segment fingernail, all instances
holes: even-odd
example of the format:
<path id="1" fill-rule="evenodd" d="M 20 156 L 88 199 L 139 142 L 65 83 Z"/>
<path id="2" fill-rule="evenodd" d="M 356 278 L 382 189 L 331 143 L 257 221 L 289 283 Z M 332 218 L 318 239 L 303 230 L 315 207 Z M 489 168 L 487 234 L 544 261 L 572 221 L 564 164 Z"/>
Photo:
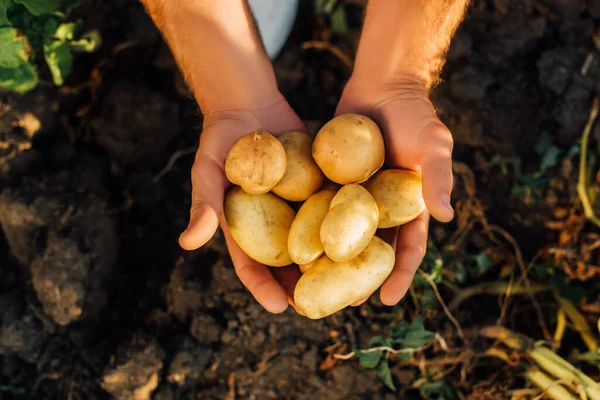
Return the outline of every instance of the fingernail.
<path id="1" fill-rule="evenodd" d="M 442 204 L 447 208 L 453 213 L 454 213 L 454 210 L 451 205 L 450 201 L 450 197 L 447 195 L 443 195 L 441 199 Z"/>

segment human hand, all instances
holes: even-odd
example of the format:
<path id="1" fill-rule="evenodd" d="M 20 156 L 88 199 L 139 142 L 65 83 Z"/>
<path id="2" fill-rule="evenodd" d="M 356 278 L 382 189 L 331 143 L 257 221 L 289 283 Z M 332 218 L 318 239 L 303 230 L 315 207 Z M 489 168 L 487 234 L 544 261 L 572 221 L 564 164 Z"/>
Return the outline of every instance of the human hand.
<path id="1" fill-rule="evenodd" d="M 179 242 L 183 249 L 192 250 L 200 247 L 209 241 L 219 225 L 223 231 L 235 270 L 241 282 L 267 311 L 277 313 L 284 312 L 289 303 L 293 306 L 293 290 L 300 276 L 299 268 L 294 265 L 283 267 L 267 267 L 253 260 L 240 249 L 231 236 L 224 217 L 223 210 L 224 193 L 231 185 L 224 174 L 224 165 L 228 152 L 237 139 L 256 129 L 264 129 L 276 136 L 288 131 L 298 130 L 306 132 L 304 125 L 282 96 L 278 93 L 272 101 L 266 102 L 269 106 L 258 109 L 237 109 L 211 114 L 205 118 L 199 147 L 192 170 L 192 201 L 188 228 L 180 235 Z"/>
<path id="2" fill-rule="evenodd" d="M 423 181 L 423 195 L 427 209 L 414 220 L 400 227 L 383 230 L 379 233 L 396 251 L 396 261 L 393 271 L 381 287 L 380 296 L 382 303 L 393 306 L 405 295 L 426 252 L 429 219 L 430 215 L 442 222 L 449 222 L 453 217 L 453 210 L 450 204 L 450 198 L 453 182 L 451 153 L 453 146 L 452 135 L 444 124 L 439 120 L 423 83 L 417 77 L 405 77 L 379 86 L 355 76 L 350 80 L 343 93 L 335 114 L 355 113 L 367 116 L 374 120 L 382 130 L 386 147 L 386 167 L 391 168 L 402 168 L 409 169 L 421 174 Z M 358 305 L 368 299 L 363 299 L 353 305 Z"/>

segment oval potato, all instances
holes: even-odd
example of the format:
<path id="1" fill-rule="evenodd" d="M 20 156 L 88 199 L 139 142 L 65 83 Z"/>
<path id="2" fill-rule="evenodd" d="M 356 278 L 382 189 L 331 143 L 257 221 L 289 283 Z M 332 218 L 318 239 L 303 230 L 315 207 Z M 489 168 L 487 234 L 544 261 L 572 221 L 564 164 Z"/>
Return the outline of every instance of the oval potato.
<path id="1" fill-rule="evenodd" d="M 288 241 L 288 248 L 290 256 L 293 262 L 300 265 L 310 263 L 323 254 L 324 249 L 320 237 L 320 231 L 322 222 L 329 211 L 331 201 L 335 195 L 335 191 L 329 190 L 324 190 L 316 193 L 308 198 L 300 208 L 291 226 Z"/>
<path id="2" fill-rule="evenodd" d="M 367 189 L 358 184 L 350 184 L 342 187 L 333 198 L 330 204 L 330 208 L 321 225 L 320 232 L 320 238 L 326 255 L 334 261 L 346 261 L 358 255 L 368 244 L 376 232 L 379 219 L 379 214 L 377 204 Z"/>
<path id="3" fill-rule="evenodd" d="M 314 260 L 309 263 L 305 264 L 302 264 L 298 265 L 301 273 L 303 274 L 307 271 L 314 265 L 317 260 Z"/>
<path id="4" fill-rule="evenodd" d="M 264 130 L 255 130 L 245 135 L 236 141 L 228 153 L 225 163 L 225 172 L 228 180 L 232 183 L 240 186 L 247 194 L 261 194 L 269 192 L 284 176 L 287 166 L 287 160 L 284 147 L 276 137 Z"/>
<path id="5" fill-rule="evenodd" d="M 395 262 L 395 255 L 391 246 L 375 235 L 370 241 L 368 245 L 357 257 L 345 262 L 335 262 L 323 254 L 300 278 L 294 290 L 294 301 L 297 308 L 309 318 L 314 319 L 322 318 L 332 314 L 368 296 L 380 287 L 390 274 Z"/>
<path id="6" fill-rule="evenodd" d="M 384 139 L 380 130 L 376 123 L 368 117 L 356 114 L 344 114 L 336 117 L 325 124 L 316 135 L 312 148 L 312 154 L 314 159 L 327 178 L 342 185 L 353 183 L 360 183 L 365 181 L 373 175 L 383 165 L 385 157 Z"/>
<path id="7" fill-rule="evenodd" d="M 324 177 L 322 172 L 312 157 L 312 138 L 308 135 L 299 131 L 285 132 L 278 138 L 285 150 L 287 162 L 287 167 L 285 173 L 282 178 L 271 190 L 276 195 L 286 200 L 296 202 L 305 200 L 318 191 L 323 182 Z"/>
<path id="8" fill-rule="evenodd" d="M 378 228 L 383 229 L 398 226 L 407 223 L 419 216 L 426 208 L 422 193 L 422 180 L 420 175 L 414 171 L 403 169 L 389 169 L 377 172 L 369 181 L 366 187 L 374 198 L 379 210 L 379 219 Z"/>
<path id="9" fill-rule="evenodd" d="M 290 228 L 295 217 L 295 212 L 285 201 L 270 193 L 255 195 L 248 194 L 239 187 L 235 186 L 227 192 L 224 205 L 224 213 L 231 235 L 240 248 L 251 258 L 264 265 L 276 267 L 289 265 L 293 263 L 288 253 L 288 239 Z"/>

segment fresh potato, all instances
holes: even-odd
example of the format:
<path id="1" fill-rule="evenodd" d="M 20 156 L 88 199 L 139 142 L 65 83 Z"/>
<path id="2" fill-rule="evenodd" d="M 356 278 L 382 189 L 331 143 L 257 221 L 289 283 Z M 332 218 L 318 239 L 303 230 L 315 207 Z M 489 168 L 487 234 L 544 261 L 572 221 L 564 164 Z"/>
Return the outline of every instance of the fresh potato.
<path id="1" fill-rule="evenodd" d="M 326 255 L 334 261 L 346 261 L 358 255 L 367 246 L 377 229 L 379 214 L 377 204 L 367 189 L 358 184 L 350 184 L 342 187 L 333 198 L 330 204 L 330 208 L 321 225 L 320 232 L 320 238 Z"/>
<path id="2" fill-rule="evenodd" d="M 301 265 L 309 263 L 322 255 L 324 250 L 320 237 L 320 230 L 322 222 L 329 211 L 331 201 L 335 195 L 335 191 L 329 190 L 324 190 L 316 193 L 307 199 L 301 207 L 296 215 L 291 227 L 288 240 L 288 248 L 290 256 L 294 263 Z"/>
<path id="3" fill-rule="evenodd" d="M 381 168 L 384 162 L 385 156 L 384 141 L 380 130 L 376 123 L 367 117 L 356 114 L 344 114 L 334 118 L 325 124 L 318 132 L 313 143 L 312 151 L 313 157 L 327 178 L 342 185 L 353 183 L 360 183 L 365 181 Z"/>
<path id="4" fill-rule="evenodd" d="M 309 318 L 314 319 L 322 318 L 332 314 L 368 296 L 380 287 L 392 271 L 395 261 L 395 255 L 391 246 L 375 235 L 370 241 L 367 247 L 356 257 L 348 261 L 336 262 L 324 255 L 319 258 L 300 278 L 295 288 L 294 299 L 297 308 Z"/>
<path id="5" fill-rule="evenodd" d="M 303 274 L 307 271 L 315 264 L 318 259 L 316 259 L 306 264 L 300 264 L 298 265 L 301 273 Z"/>
<path id="6" fill-rule="evenodd" d="M 422 180 L 420 175 L 413 171 L 402 169 L 389 169 L 377 172 L 368 182 L 366 186 L 378 205 L 379 213 L 379 219 L 378 228 L 382 229 L 402 225 L 418 217 L 425 209 L 425 203 L 422 194 Z"/>
<path id="7" fill-rule="evenodd" d="M 232 237 L 242 250 L 251 258 L 265 265 L 276 267 L 289 265 L 293 263 L 288 253 L 288 239 L 290 228 L 295 217 L 295 212 L 285 201 L 270 193 L 255 195 L 248 194 L 238 186 L 234 186 L 227 192 L 224 207 L 225 218 Z"/>
<path id="8" fill-rule="evenodd" d="M 318 191 L 323 181 L 323 174 L 314 160 L 311 153 L 312 145 L 312 138 L 308 135 L 299 131 L 286 132 L 278 138 L 285 150 L 287 161 L 287 168 L 283 177 L 271 190 L 276 195 L 286 200 L 296 202 L 305 200 Z"/>
<path id="9" fill-rule="evenodd" d="M 284 176 L 287 166 L 286 152 L 282 144 L 275 136 L 264 130 L 255 130 L 238 139 L 229 151 L 225 164 L 225 173 L 230 182 L 241 187 L 247 194 L 261 194 L 269 192 Z"/>

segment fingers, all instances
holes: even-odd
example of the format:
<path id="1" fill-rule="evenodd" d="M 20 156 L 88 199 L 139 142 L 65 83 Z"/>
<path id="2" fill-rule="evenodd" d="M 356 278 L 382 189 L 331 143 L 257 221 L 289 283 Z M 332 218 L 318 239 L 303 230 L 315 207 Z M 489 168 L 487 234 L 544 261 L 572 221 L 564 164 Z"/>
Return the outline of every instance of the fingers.
<path id="1" fill-rule="evenodd" d="M 422 141 L 421 146 L 424 150 L 421 162 L 421 170 L 423 181 L 423 196 L 428 210 L 434 218 L 441 222 L 449 222 L 454 217 L 454 211 L 450 203 L 450 197 L 453 185 L 452 162 L 452 154 L 453 142 L 451 134 L 447 128 L 441 122 L 437 121 L 427 125 L 422 133 Z"/>
<path id="2" fill-rule="evenodd" d="M 396 258 L 395 265 L 392 272 L 381 287 L 380 297 L 383 304 L 390 306 L 397 304 L 404 296 L 412 283 L 415 274 L 425 254 L 427 242 L 429 219 L 429 214 L 427 210 L 414 220 L 400 227 L 398 231 L 397 241 Z"/>
<path id="3" fill-rule="evenodd" d="M 211 239 L 219 225 L 218 215 L 221 215 L 225 185 L 225 180 L 223 171 L 216 161 L 210 157 L 205 155 L 199 155 L 196 160 L 192 169 L 192 201 L 190 213 L 190 217 L 187 229 L 180 235 L 179 242 L 180 246 L 186 250 L 193 250 L 202 246 Z"/>
<path id="4" fill-rule="evenodd" d="M 286 310 L 288 306 L 288 295 L 284 289 L 273 276 L 268 268 L 252 259 L 243 252 L 233 239 L 222 217 L 221 225 L 235 270 L 238 277 L 242 283 L 250 292 L 259 303 L 268 311 L 275 314 L 280 313 Z"/>

